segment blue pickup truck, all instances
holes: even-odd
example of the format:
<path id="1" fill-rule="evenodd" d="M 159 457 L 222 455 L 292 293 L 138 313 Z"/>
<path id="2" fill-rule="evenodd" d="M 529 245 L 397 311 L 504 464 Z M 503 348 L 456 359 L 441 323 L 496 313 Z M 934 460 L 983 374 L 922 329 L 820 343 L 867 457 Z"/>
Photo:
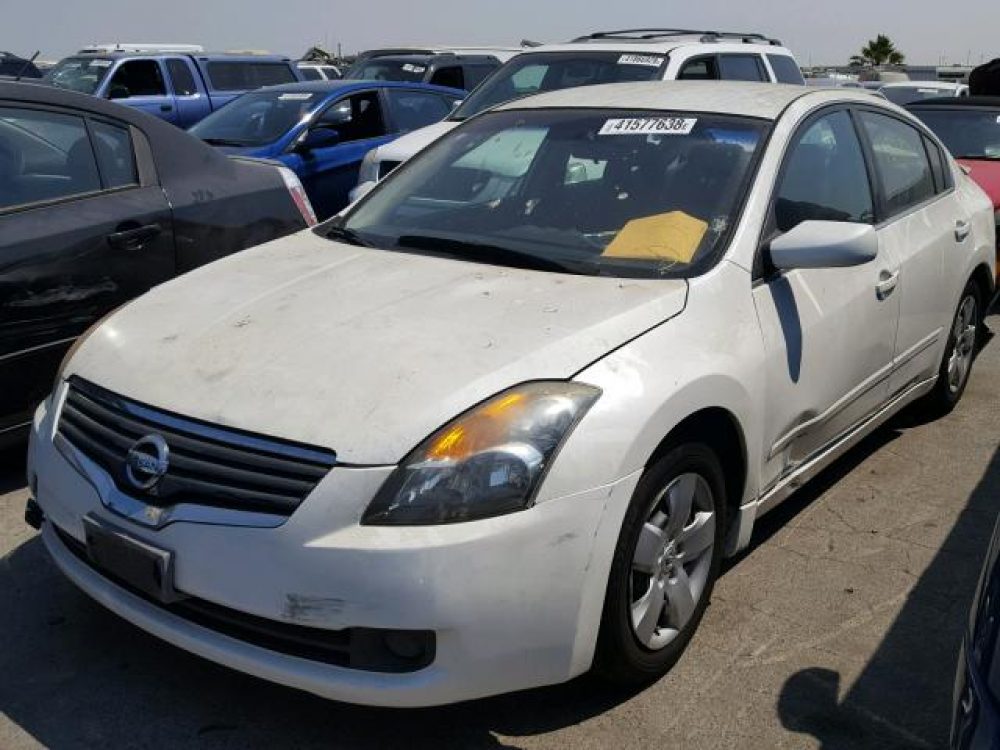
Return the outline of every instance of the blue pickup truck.
<path id="1" fill-rule="evenodd" d="M 295 82 L 303 79 L 294 62 L 285 56 L 162 52 L 100 52 L 78 54 L 64 59 L 46 74 L 45 81 L 51 85 L 104 98 L 142 110 L 185 129 L 244 92 L 265 86 Z"/>

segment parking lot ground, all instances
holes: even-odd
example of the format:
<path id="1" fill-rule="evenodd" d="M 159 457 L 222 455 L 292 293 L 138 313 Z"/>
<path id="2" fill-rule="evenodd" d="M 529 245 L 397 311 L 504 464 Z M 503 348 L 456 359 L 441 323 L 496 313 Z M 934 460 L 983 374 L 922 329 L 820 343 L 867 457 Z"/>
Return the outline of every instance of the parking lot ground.
<path id="1" fill-rule="evenodd" d="M 963 401 L 954 414 L 930 424 L 904 413 L 759 524 L 751 550 L 727 566 L 701 628 L 673 673 L 644 691 L 622 694 L 583 678 L 566 685 L 448 707 L 415 711 L 376 710 L 333 703 L 238 674 L 161 643 L 101 608 L 63 579 L 48 560 L 36 533 L 24 525 L 23 456 L 4 456 L 0 478 L 0 749 L 37 747 L 362 748 L 632 748 L 684 746 L 698 748 L 937 748 L 946 744 L 956 655 L 981 562 L 1000 504 L 1000 338 L 985 346 Z M 990 325 L 1000 332 L 1000 315 Z"/>

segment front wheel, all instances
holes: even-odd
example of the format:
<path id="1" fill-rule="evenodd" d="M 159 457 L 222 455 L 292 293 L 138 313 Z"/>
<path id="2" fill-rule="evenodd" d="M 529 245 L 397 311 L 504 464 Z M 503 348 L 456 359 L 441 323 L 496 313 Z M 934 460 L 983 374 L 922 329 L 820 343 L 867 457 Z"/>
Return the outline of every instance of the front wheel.
<path id="1" fill-rule="evenodd" d="M 725 524 L 726 497 L 723 473 L 716 454 L 703 444 L 691 443 L 675 447 L 653 465 L 639 482 L 623 524 L 610 573 L 594 668 L 601 675 L 621 684 L 642 684 L 661 677 L 679 658 L 701 620 L 720 568 Z"/>
<path id="2" fill-rule="evenodd" d="M 933 412 L 945 414 L 951 411 L 957 404 L 961 398 L 967 385 L 976 354 L 982 322 L 982 302 L 979 287 L 975 282 L 970 280 L 964 289 L 950 329 L 944 355 L 940 364 L 938 378 L 933 391 L 926 396 L 926 405 Z"/>

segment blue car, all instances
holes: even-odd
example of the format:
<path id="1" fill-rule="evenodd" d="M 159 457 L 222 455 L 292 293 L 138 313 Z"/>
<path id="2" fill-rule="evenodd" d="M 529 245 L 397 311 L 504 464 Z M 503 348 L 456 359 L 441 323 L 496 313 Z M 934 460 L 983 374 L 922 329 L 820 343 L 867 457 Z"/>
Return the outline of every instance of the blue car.
<path id="1" fill-rule="evenodd" d="M 330 217 L 347 205 L 349 192 L 356 183 L 361 162 L 367 152 L 392 140 L 404 133 L 436 122 L 448 115 L 466 93 L 460 90 L 423 84 L 380 81 L 341 80 L 308 82 L 268 87 L 243 95 L 191 128 L 190 132 L 209 144 L 230 153 L 278 160 L 293 170 L 302 183 L 319 219 Z"/>

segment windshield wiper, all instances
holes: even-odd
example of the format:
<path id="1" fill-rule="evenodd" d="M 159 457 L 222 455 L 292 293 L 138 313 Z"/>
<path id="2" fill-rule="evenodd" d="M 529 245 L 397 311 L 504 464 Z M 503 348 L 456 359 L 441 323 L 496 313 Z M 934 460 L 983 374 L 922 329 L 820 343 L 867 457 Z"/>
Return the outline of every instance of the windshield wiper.
<path id="1" fill-rule="evenodd" d="M 331 239 L 353 245 L 365 247 L 374 247 L 374 245 L 361 237 L 357 232 L 339 225 L 334 225 L 327 228 L 324 235 L 327 239 Z"/>
<path id="2" fill-rule="evenodd" d="M 411 249 L 461 260 L 517 267 L 535 270 L 550 271 L 586 275 L 599 275 L 599 269 L 593 266 L 561 261 L 506 247 L 426 235 L 402 235 L 397 242 L 397 247 L 401 249 Z"/>
<path id="3" fill-rule="evenodd" d="M 227 147 L 244 147 L 252 145 L 250 142 L 238 140 L 218 138 L 202 138 L 203 142 L 209 145 Z"/>

